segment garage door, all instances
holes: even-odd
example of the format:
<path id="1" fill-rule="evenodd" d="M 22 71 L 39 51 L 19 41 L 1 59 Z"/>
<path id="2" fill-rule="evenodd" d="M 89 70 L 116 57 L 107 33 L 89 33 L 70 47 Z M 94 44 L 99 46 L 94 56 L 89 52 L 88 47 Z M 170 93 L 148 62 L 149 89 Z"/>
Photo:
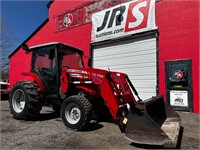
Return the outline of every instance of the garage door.
<path id="1" fill-rule="evenodd" d="M 155 35 L 153 36 L 143 37 L 126 40 L 115 42 L 93 46 L 92 45 L 93 59 L 93 67 L 108 70 L 108 67 L 111 71 L 115 71 L 124 72 L 128 75 L 139 94 L 142 99 L 146 99 L 156 95 L 157 79 L 157 43 L 156 37 Z"/>

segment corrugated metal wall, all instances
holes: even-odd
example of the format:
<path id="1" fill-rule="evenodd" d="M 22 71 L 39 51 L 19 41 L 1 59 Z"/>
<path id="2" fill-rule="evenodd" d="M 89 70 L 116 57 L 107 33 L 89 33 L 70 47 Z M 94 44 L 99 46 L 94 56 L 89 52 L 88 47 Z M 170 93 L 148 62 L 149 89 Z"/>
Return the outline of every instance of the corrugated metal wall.
<path id="1" fill-rule="evenodd" d="M 124 41 L 114 42 L 106 44 L 102 44 L 97 46 L 93 46 L 93 67 L 98 68 L 105 69 L 107 70 L 108 68 L 112 71 L 126 72 L 139 93 L 142 99 L 146 99 L 156 95 L 157 79 L 157 49 L 156 45 L 157 45 L 156 37 L 155 35 L 153 36 L 148 36 L 137 38 L 125 40 Z"/>

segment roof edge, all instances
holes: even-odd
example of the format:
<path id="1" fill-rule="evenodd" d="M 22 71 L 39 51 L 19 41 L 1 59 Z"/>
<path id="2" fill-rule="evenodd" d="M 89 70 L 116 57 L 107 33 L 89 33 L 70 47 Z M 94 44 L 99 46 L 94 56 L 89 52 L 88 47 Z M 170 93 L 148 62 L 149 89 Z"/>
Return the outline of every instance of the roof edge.
<path id="1" fill-rule="evenodd" d="M 29 49 L 34 49 L 40 47 L 48 46 L 55 45 L 61 45 L 77 50 L 75 51 L 83 52 L 83 50 L 81 49 L 68 44 L 55 41 L 56 42 L 52 42 L 41 44 L 40 44 L 33 46 L 29 47 Z"/>
<path id="2" fill-rule="evenodd" d="M 54 1 L 55 0 L 50 0 L 48 4 L 46 5 L 47 7 L 47 9 L 49 9 L 51 5 Z"/>
<path id="3" fill-rule="evenodd" d="M 34 31 L 24 42 L 23 40 L 22 45 L 23 43 L 27 43 L 38 31 L 40 31 L 41 28 L 42 30 L 42 27 L 46 25 L 46 24 L 49 20 L 49 18 L 48 18 Z M 9 59 L 21 48 L 21 43 L 8 57 Z"/>

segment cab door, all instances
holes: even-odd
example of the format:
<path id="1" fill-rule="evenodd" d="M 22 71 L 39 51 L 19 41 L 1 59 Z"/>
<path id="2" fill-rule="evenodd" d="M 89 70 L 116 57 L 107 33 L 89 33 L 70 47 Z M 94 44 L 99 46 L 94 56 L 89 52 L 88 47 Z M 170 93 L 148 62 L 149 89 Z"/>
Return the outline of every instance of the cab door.
<path id="1" fill-rule="evenodd" d="M 57 61 L 56 56 L 57 58 L 56 49 L 52 46 L 49 46 L 45 47 L 39 48 L 33 51 L 33 62 L 32 71 L 37 74 L 37 75 L 41 80 L 45 88 L 45 93 L 48 95 L 53 95 L 57 94 L 58 90 L 58 88 L 57 88 L 59 83 L 57 82 L 58 80 L 58 68 Z"/>

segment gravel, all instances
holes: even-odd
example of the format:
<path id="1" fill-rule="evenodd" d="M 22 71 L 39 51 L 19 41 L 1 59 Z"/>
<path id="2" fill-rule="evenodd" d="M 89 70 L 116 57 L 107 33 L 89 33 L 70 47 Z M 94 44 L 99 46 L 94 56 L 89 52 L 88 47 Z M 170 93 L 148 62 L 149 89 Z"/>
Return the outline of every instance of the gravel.
<path id="1" fill-rule="evenodd" d="M 65 127 L 60 117 L 57 116 L 50 108 L 44 107 L 42 111 L 40 116 L 37 121 L 22 121 L 13 119 L 8 106 L 8 101 L 0 101 L 1 111 L 1 120 L 0 124 L 1 128 L 1 145 L 0 149 L 46 149 L 145 149 L 149 149 L 163 148 L 161 147 L 153 146 L 149 146 L 139 145 L 133 144 L 124 138 L 124 134 L 121 133 L 117 125 L 111 122 L 97 122 L 95 121 L 91 122 L 87 130 L 80 132 L 69 130 Z M 179 144 L 180 144 L 181 149 L 200 149 L 199 131 L 200 129 L 199 122 L 200 124 L 200 116 L 191 113 L 187 113 L 179 112 L 182 119 L 182 128 L 183 132 L 182 137 Z"/>

